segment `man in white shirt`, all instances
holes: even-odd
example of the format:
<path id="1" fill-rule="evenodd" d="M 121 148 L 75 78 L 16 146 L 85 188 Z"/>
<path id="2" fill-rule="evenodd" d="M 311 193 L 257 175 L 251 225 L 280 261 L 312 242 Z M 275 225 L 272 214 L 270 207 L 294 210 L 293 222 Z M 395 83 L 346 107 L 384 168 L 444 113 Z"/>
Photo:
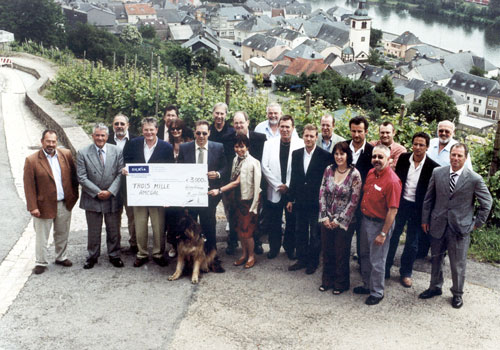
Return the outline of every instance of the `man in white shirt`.
<path id="1" fill-rule="evenodd" d="M 455 126 L 450 120 L 445 120 L 438 123 L 437 134 L 438 137 L 431 139 L 427 155 L 433 159 L 437 163 L 442 166 L 450 165 L 450 151 L 452 146 L 459 142 L 453 138 L 454 136 Z M 468 169 L 472 170 L 472 166 L 470 156 L 468 156 L 465 165 Z"/>
<path id="2" fill-rule="evenodd" d="M 282 111 L 281 106 L 277 103 L 270 103 L 266 108 L 267 120 L 262 122 L 257 125 L 254 131 L 260 133 L 265 134 L 268 140 L 275 138 L 279 138 L 280 136 L 279 125 L 279 121 L 282 115 Z M 293 129 L 292 137 L 299 137 L 295 129 Z"/>

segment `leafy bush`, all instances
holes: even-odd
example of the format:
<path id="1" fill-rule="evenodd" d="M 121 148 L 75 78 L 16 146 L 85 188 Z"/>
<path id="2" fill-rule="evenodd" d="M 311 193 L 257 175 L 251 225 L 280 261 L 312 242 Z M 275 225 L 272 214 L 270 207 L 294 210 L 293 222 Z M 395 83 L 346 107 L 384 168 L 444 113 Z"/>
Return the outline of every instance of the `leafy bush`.
<path id="1" fill-rule="evenodd" d="M 500 234 L 497 227 L 492 226 L 492 227 L 481 228 L 474 231 L 471 236 L 471 244 L 469 249 L 468 254 L 477 260 L 483 262 L 500 263 Z"/>

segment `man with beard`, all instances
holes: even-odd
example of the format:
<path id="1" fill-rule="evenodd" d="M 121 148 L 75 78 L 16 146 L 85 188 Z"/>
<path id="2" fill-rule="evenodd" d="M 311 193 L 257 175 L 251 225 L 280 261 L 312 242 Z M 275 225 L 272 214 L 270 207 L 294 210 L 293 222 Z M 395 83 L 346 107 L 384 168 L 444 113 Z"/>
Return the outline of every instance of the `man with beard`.
<path id="1" fill-rule="evenodd" d="M 335 120 L 333 116 L 329 114 L 325 114 L 321 119 L 320 123 L 321 127 L 321 132 L 318 136 L 317 145 L 323 149 L 331 153 L 336 143 L 346 140 L 344 138 L 338 135 L 333 132 L 335 125 Z"/>
<path id="2" fill-rule="evenodd" d="M 368 305 L 376 305 L 384 298 L 384 282 L 386 258 L 389 248 L 389 244 L 394 226 L 394 221 L 398 210 L 402 186 L 400 180 L 389 165 L 390 149 L 384 145 L 376 145 L 372 153 L 372 164 L 374 168 L 369 171 L 363 189 L 364 193 L 361 202 L 362 220 L 361 229 L 360 252 L 361 272 L 363 285 L 353 289 L 354 294 L 370 294 L 364 303 Z"/>
<path id="3" fill-rule="evenodd" d="M 126 177 L 122 176 L 118 197 L 121 204 L 119 210 L 119 230 L 121 227 L 121 219 L 124 207 L 128 221 L 127 223 L 129 234 L 129 248 L 124 252 L 132 254 L 137 254 L 138 251 L 137 244 L 133 208 L 127 205 Z M 125 145 L 136 136 L 129 133 L 129 120 L 126 115 L 119 113 L 113 118 L 113 129 L 108 138 L 107 143 L 115 145 L 123 152 Z"/>
<path id="4" fill-rule="evenodd" d="M 262 122 L 257 125 L 254 131 L 266 135 L 268 141 L 273 138 L 279 138 L 280 136 L 279 125 L 279 121 L 282 115 L 282 111 L 281 106 L 277 103 L 272 103 L 267 106 L 266 110 L 267 120 Z M 295 129 L 293 129 L 292 137 L 299 137 Z"/>
<path id="5" fill-rule="evenodd" d="M 266 141 L 266 136 L 260 133 L 249 131 L 249 122 L 248 115 L 243 111 L 239 111 L 234 114 L 233 120 L 233 124 L 235 131 L 234 133 L 226 135 L 223 139 L 223 143 L 228 166 L 228 170 L 229 170 L 235 156 L 234 146 L 237 133 L 238 134 L 246 135 L 249 139 L 250 144 L 249 151 L 250 155 L 260 162 L 262 159 L 263 148 Z M 237 233 L 230 227 L 228 238 L 228 246 L 226 249 L 226 254 L 233 255 L 238 243 Z M 263 253 L 262 244 L 259 239 L 258 230 L 255 230 L 254 235 L 255 247 L 254 252 L 259 255 Z M 261 189 L 265 190 L 265 187 Z"/>
<path id="6" fill-rule="evenodd" d="M 226 121 L 227 111 L 228 107 L 224 102 L 219 102 L 214 105 L 212 113 L 213 113 L 213 122 L 211 126 L 210 125 L 210 130 L 209 141 L 223 143 L 223 138 L 227 135 L 234 133 L 234 128 L 229 125 Z"/>

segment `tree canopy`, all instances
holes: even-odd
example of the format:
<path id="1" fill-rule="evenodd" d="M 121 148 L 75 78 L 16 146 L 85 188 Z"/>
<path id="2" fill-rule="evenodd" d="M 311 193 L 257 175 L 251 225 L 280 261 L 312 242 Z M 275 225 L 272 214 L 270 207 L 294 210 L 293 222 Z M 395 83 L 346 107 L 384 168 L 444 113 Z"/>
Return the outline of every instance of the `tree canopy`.
<path id="1" fill-rule="evenodd" d="M 409 113 L 418 116 L 423 116 L 428 123 L 434 121 L 439 122 L 443 120 L 455 120 L 460 115 L 452 98 L 447 95 L 441 90 L 435 90 L 425 89 L 419 98 L 411 103 L 409 107 Z"/>

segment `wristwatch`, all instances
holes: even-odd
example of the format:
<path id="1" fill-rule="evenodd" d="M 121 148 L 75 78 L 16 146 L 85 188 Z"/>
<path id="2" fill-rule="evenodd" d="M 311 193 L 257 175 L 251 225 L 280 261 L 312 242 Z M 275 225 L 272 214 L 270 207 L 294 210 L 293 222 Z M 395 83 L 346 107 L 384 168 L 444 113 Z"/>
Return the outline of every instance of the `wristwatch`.
<path id="1" fill-rule="evenodd" d="M 384 236 L 384 238 L 388 235 L 384 232 L 380 232 L 380 236 L 381 234 L 383 238 Z"/>

